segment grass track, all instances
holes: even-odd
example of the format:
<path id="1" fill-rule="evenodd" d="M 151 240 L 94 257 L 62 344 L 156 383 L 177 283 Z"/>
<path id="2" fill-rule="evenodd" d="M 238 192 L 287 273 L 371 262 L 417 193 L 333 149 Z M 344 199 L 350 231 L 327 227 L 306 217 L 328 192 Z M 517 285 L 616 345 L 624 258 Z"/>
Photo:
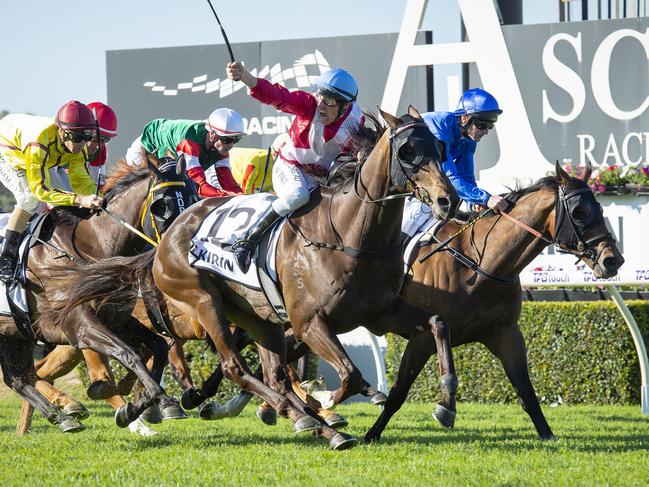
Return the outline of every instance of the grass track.
<path id="1" fill-rule="evenodd" d="M 432 423 L 430 405 L 407 403 L 395 417 L 378 445 L 362 445 L 345 452 L 328 451 L 325 441 L 291 433 L 289 421 L 281 420 L 276 427 L 265 427 L 254 416 L 254 407 L 248 407 L 241 417 L 218 422 L 205 422 L 195 418 L 156 425 L 159 435 L 152 438 L 142 438 L 115 427 L 110 409 L 99 403 L 88 402 L 95 415 L 84 421 L 88 429 L 80 434 L 64 435 L 39 416 L 32 426 L 33 435 L 16 439 L 14 432 L 20 403 L 15 399 L 0 400 L 0 485 L 296 485 L 449 485 L 649 485 L 649 419 L 640 415 L 639 407 L 591 406 L 544 408 L 558 441 L 544 444 L 538 440 L 527 417 L 518 406 L 460 404 L 455 430 L 449 433 Z M 349 432 L 361 438 L 378 414 L 378 408 L 364 404 L 354 404 L 338 408 L 350 421 Z"/>

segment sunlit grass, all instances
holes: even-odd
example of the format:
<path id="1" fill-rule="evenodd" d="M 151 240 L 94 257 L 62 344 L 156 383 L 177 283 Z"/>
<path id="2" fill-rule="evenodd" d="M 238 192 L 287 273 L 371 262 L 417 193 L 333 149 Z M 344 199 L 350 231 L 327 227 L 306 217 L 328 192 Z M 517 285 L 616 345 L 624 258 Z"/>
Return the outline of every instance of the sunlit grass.
<path id="1" fill-rule="evenodd" d="M 289 422 L 281 419 L 275 427 L 265 427 L 254 416 L 254 407 L 247 408 L 241 417 L 217 422 L 206 422 L 193 418 L 154 426 L 161 434 L 151 438 L 142 438 L 114 426 L 112 412 L 104 404 L 88 402 L 95 415 L 84 422 L 88 429 L 78 434 L 62 434 L 39 416 L 34 421 L 31 436 L 15 438 L 14 430 L 19 411 L 19 401 L 10 399 L 0 402 L 0 485 L 76 485 L 99 484 L 130 485 L 427 485 L 649 485 L 649 418 L 641 416 L 639 407 L 564 406 L 544 409 L 557 439 L 556 443 L 539 441 L 527 416 L 518 406 L 460 404 L 455 431 L 444 431 L 431 420 L 432 405 L 407 403 L 384 432 L 381 443 L 341 452 L 330 451 L 325 441 L 306 435 L 293 435 Z M 351 421 L 347 431 L 361 438 L 377 417 L 379 408 L 364 404 L 354 404 L 337 409 Z"/>

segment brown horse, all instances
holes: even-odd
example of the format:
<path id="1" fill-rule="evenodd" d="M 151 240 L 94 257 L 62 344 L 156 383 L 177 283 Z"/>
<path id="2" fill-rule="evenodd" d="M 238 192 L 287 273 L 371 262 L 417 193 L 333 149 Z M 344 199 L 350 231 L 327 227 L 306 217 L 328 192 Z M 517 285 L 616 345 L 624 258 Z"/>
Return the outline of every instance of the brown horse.
<path id="1" fill-rule="evenodd" d="M 434 334 L 441 347 L 450 350 L 440 322 L 431 318 L 429 313 L 406 303 L 398 294 L 403 274 L 400 226 L 404 201 L 394 196 L 407 189 L 430 205 L 440 218 L 453 216 L 458 200 L 457 194 L 439 166 L 443 150 L 415 109 L 408 114 L 399 119 L 382 113 L 390 128 L 377 135 L 378 141 L 365 161 L 357 167 L 354 176 L 334 188 L 315 192 L 309 205 L 294 214 L 280 234 L 276 260 L 281 289 L 296 337 L 334 366 L 345 378 L 336 396 L 339 401 L 360 391 L 363 377 L 341 347 L 333 328 L 351 329 L 359 323 L 371 321 L 402 322 L 403 330 L 422 329 Z M 281 415 L 293 419 L 296 432 L 320 429 L 334 449 L 352 447 L 356 439 L 337 432 L 315 416 L 291 390 L 286 371 L 286 348 L 283 329 L 263 294 L 191 267 L 187 258 L 192 237 L 207 215 L 222 204 L 222 200 L 208 199 L 193 206 L 180 217 L 163 237 L 157 250 L 136 259 L 116 258 L 79 268 L 79 278 L 70 279 L 65 289 L 72 293 L 62 309 L 66 310 L 93 299 L 102 298 L 112 302 L 124 302 L 135 297 L 134 286 L 128 287 L 125 283 L 153 279 L 159 291 L 185 314 L 198 332 L 205 331 L 216 345 L 225 375 L 244 389 L 261 397 Z M 228 318 L 249 332 L 258 346 L 263 366 L 264 382 L 254 377 L 237 351 L 230 332 Z M 452 373 L 450 354 L 441 356 L 444 369 Z M 305 239 L 313 244 L 304 247 Z"/>
<path id="2" fill-rule="evenodd" d="M 146 330 L 137 320 L 127 318 L 116 320 L 114 312 L 104 320 L 100 320 L 87 305 L 76 308 L 65 316 L 56 316 L 56 325 L 52 319 L 51 303 L 63 299 L 57 278 L 51 275 L 52 268 L 58 268 L 63 275 L 80 263 L 117 255 L 133 255 L 142 251 L 146 242 L 126 229 L 123 223 L 138 227 L 145 201 L 157 201 L 152 211 L 159 212 L 163 221 L 176 215 L 171 207 L 178 203 L 178 193 L 188 198 L 184 187 L 183 175 L 177 175 L 176 164 L 156 168 L 157 159 L 149 161 L 149 168 L 136 171 L 124 166 L 109 181 L 106 194 L 107 210 L 89 218 L 79 218 L 75 210 L 57 208 L 54 217 L 58 222 L 47 244 L 32 247 L 29 257 L 27 276 L 27 296 L 32 322 L 37 322 L 31 337 L 20 331 L 11 318 L 0 318 L 0 358 L 5 382 L 42 413 L 51 423 L 60 424 L 62 431 L 77 431 L 83 426 L 68 414 L 59 410 L 49 402 L 34 388 L 35 376 L 32 356 L 33 342 L 39 339 L 51 344 L 71 344 L 78 348 L 88 348 L 113 357 L 135 372 L 147 389 L 135 409 L 140 410 L 154 402 L 171 402 L 157 383 L 166 362 L 166 344 L 160 338 Z M 133 347 L 139 348 L 144 343 L 154 354 L 154 381 Z M 69 260 L 65 270 L 60 270 L 62 256 Z M 117 223 L 114 219 L 116 215 L 123 220 Z"/>
<path id="3" fill-rule="evenodd" d="M 411 303 L 443 315 L 451 331 L 453 346 L 476 342 L 482 343 L 500 360 L 524 410 L 528 413 L 541 439 L 555 439 L 544 416 L 530 380 L 524 339 L 518 324 L 522 301 L 519 273 L 551 242 L 562 251 L 572 253 L 593 269 L 596 278 L 613 277 L 624 261 L 605 223 L 601 207 L 586 183 L 590 170 L 584 176 L 584 181 L 568 176 L 557 163 L 556 176 L 542 179 L 530 187 L 512 192 L 506 197 L 513 207 L 508 214 L 541 234 L 541 238 L 499 214 L 482 218 L 473 225 L 470 232 L 462 232 L 449 246 L 478 264 L 480 269 L 471 268 L 447 252 L 438 252 L 422 263 L 419 259 L 430 251 L 430 246 L 423 245 L 411 258 L 411 268 L 402 290 L 402 296 Z M 383 412 L 364 438 L 367 442 L 378 440 L 391 417 L 402 405 L 412 384 L 435 349 L 435 344 L 430 340 L 410 339 L 403 355 L 396 382 L 392 387 Z M 437 235 L 442 241 L 458 231 L 463 223 L 447 222 Z M 369 324 L 368 328 L 375 333 L 382 332 Z"/>

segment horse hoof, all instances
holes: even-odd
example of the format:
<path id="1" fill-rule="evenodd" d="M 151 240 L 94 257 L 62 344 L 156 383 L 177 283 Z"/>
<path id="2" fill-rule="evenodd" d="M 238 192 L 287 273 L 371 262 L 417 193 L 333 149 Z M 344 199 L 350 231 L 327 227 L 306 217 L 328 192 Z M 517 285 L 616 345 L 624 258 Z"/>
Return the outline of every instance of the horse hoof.
<path id="1" fill-rule="evenodd" d="M 547 435 L 549 436 L 542 436 L 539 438 L 543 441 L 558 441 L 557 437 L 552 434 Z"/>
<path id="2" fill-rule="evenodd" d="M 314 418 L 308 415 L 303 415 L 294 422 L 293 429 L 295 433 L 300 433 L 312 431 L 320 429 L 322 427 L 322 423 Z"/>
<path id="3" fill-rule="evenodd" d="M 200 406 L 206 399 L 200 392 L 195 389 L 191 388 L 184 391 L 181 397 L 181 404 L 184 409 L 189 410 L 195 409 L 195 408 Z"/>
<path id="4" fill-rule="evenodd" d="M 97 400 L 101 400 L 106 399 L 113 396 L 118 395 L 118 391 L 114 384 L 107 381 L 96 381 L 91 383 L 87 389 L 87 394 L 90 399 Z"/>
<path id="5" fill-rule="evenodd" d="M 85 429 L 85 426 L 78 420 L 71 416 L 65 416 L 61 421 L 59 425 L 61 432 L 66 433 L 74 433 L 82 431 Z"/>
<path id="6" fill-rule="evenodd" d="M 373 395 L 370 401 L 372 405 L 375 405 L 380 406 L 385 404 L 387 400 L 387 396 L 382 392 L 378 392 L 374 395 Z"/>
<path id="7" fill-rule="evenodd" d="M 127 403 L 116 410 L 115 415 L 115 421 L 118 427 L 123 428 L 127 427 L 135 419 L 130 419 L 133 415 L 133 407 L 132 403 Z"/>
<path id="8" fill-rule="evenodd" d="M 227 409 L 218 403 L 214 402 L 209 402 L 211 403 L 206 403 L 200 406 L 199 411 L 199 417 L 204 420 L 219 420 L 228 417 L 228 413 Z"/>
<path id="9" fill-rule="evenodd" d="M 269 426 L 274 426 L 277 421 L 277 415 L 275 411 L 271 408 L 262 408 L 261 406 L 257 408 L 256 415 L 263 423 Z"/>
<path id="10" fill-rule="evenodd" d="M 354 437 L 340 432 L 336 433 L 330 441 L 329 445 L 332 450 L 340 451 L 352 448 L 357 445 L 357 439 Z"/>
<path id="11" fill-rule="evenodd" d="M 330 428 L 339 429 L 344 428 L 348 426 L 348 421 L 342 416 L 336 413 L 332 413 L 325 418 L 325 421 Z"/>
<path id="12" fill-rule="evenodd" d="M 366 434 L 364 438 L 364 441 L 366 444 L 377 443 L 380 441 L 380 433 L 375 433 L 375 432 L 371 430 L 366 433 Z"/>
<path id="13" fill-rule="evenodd" d="M 151 424 L 158 424 L 162 422 L 163 418 L 160 408 L 158 404 L 153 404 L 147 408 L 141 413 L 139 417 L 145 421 Z"/>
<path id="14" fill-rule="evenodd" d="M 456 414 L 457 413 L 450 410 L 439 404 L 438 404 L 432 414 L 433 418 L 439 422 L 442 426 L 453 430 Z"/>
<path id="15" fill-rule="evenodd" d="M 239 416 L 249 402 L 252 397 L 252 394 L 245 391 L 243 391 L 238 394 L 229 400 L 224 406 L 227 416 L 232 417 Z"/>
<path id="16" fill-rule="evenodd" d="M 139 418 L 138 418 L 127 426 L 132 433 L 138 434 L 145 437 L 154 436 L 158 434 L 158 432 L 150 428 Z"/>
<path id="17" fill-rule="evenodd" d="M 188 415 L 186 413 L 181 407 L 175 400 L 171 400 L 170 404 L 162 409 L 161 414 L 163 420 L 172 420 L 187 419 Z"/>
<path id="18" fill-rule="evenodd" d="M 86 419 L 90 416 L 90 412 L 80 403 L 76 402 L 72 402 L 64 406 L 63 411 L 64 413 L 73 417 L 78 420 L 82 420 Z"/>

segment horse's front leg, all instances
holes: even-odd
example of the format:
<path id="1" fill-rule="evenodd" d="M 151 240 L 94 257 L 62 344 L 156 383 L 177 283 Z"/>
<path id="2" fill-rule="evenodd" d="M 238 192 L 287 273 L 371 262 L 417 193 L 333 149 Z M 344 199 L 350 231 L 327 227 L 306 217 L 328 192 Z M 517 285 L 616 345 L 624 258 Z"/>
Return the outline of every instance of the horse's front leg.
<path id="1" fill-rule="evenodd" d="M 517 323 L 510 325 L 496 328 L 494 333 L 481 340 L 501 362 L 524 410 L 530 417 L 539 435 L 542 440 L 556 440 L 544 415 L 529 376 L 525 343 Z"/>
<path id="2" fill-rule="evenodd" d="M 331 392 L 331 404 L 321 404 L 326 408 L 338 404 L 349 397 L 362 391 L 363 379 L 361 372 L 352 361 L 344 349 L 337 336 L 332 332 L 331 328 L 321 316 L 317 315 L 303 329 L 301 334 L 298 338 L 303 342 L 315 353 L 332 366 L 338 375 L 341 383 L 339 388 Z"/>
<path id="3" fill-rule="evenodd" d="M 376 318 L 367 329 L 382 336 L 387 331 L 408 336 L 409 341 L 401 361 L 397 380 L 391 389 L 383 411 L 376 423 L 366 435 L 366 441 L 377 441 L 391 417 L 401 406 L 405 400 L 412 384 L 423 368 L 429 357 L 437 350 L 439 354 L 439 367 L 442 390 L 442 399 L 432 416 L 447 427 L 452 427 L 455 415 L 455 395 L 457 387 L 457 381 L 450 343 L 450 333 L 447 325 L 436 316 L 431 317 L 429 312 L 406 302 L 403 298 L 397 297 L 389 308 Z"/>

